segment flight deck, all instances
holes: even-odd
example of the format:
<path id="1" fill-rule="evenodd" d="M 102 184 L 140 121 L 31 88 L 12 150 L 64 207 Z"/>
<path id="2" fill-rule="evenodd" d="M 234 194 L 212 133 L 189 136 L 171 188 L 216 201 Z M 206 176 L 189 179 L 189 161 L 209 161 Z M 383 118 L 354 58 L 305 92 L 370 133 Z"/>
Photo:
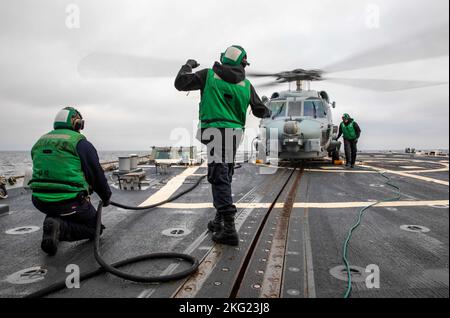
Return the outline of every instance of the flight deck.
<path id="1" fill-rule="evenodd" d="M 379 203 L 366 211 L 349 244 L 348 257 L 351 267 L 353 289 L 351 295 L 355 298 L 430 297 L 449 298 L 449 157 L 431 157 L 397 153 L 361 153 L 355 170 L 331 164 L 329 160 L 292 165 L 282 164 L 278 167 L 241 162 L 233 177 L 233 195 L 238 211 L 236 222 L 241 242 L 238 248 L 214 244 L 205 226 L 214 216 L 210 186 L 205 178 L 196 189 L 171 203 L 146 211 L 133 211 L 112 207 L 103 208 L 103 222 L 106 228 L 100 242 L 103 256 L 109 263 L 142 254 L 162 252 L 179 252 L 195 256 L 200 263 L 197 273 L 180 281 L 156 284 L 137 284 L 106 274 L 81 282 L 80 288 L 65 289 L 48 297 L 201 298 L 342 298 L 347 286 L 347 275 L 342 258 L 344 242 L 361 209 L 369 205 L 395 197 L 396 193 L 381 174 L 388 176 L 401 192 L 400 200 Z M 93 255 L 93 242 L 61 243 L 56 257 L 48 257 L 40 248 L 44 215 L 32 207 L 30 190 L 18 187 L 9 190 L 9 198 L 0 201 L 0 247 L 2 258 L 0 265 L 0 297 L 24 297 L 58 281 L 65 281 L 73 264 L 84 273 L 99 267 Z M 142 165 L 147 183 L 140 190 L 128 191 L 120 190 L 114 175 L 108 171 L 114 201 L 133 206 L 145 206 L 162 201 L 192 186 L 208 170 L 204 164 L 196 167 L 173 167 L 163 170 L 151 165 Z M 188 266 L 181 262 L 160 260 L 128 266 L 121 270 L 140 275 L 158 275 L 172 273 Z M 374 268 L 379 280 L 378 287 L 368 283 L 371 273 Z M 95 206 L 99 199 L 93 195 L 92 200 Z"/>

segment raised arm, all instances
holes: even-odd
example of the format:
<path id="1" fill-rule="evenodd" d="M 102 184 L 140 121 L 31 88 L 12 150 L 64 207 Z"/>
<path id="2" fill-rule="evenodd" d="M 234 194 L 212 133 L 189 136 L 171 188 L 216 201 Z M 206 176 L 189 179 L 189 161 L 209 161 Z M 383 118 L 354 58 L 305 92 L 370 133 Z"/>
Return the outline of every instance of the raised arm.
<path id="1" fill-rule="evenodd" d="M 186 91 L 203 90 L 205 86 L 206 82 L 207 74 L 208 70 L 206 69 L 200 71 L 195 73 L 192 73 L 193 68 L 200 66 L 197 62 L 193 60 L 189 60 L 186 64 L 182 66 L 175 80 L 175 88 L 179 91 Z"/>
<path id="2" fill-rule="evenodd" d="M 253 86 L 251 86 L 251 95 L 250 104 L 252 111 L 252 112 L 256 117 L 261 118 L 266 118 L 271 117 L 271 111 L 261 100 Z"/>

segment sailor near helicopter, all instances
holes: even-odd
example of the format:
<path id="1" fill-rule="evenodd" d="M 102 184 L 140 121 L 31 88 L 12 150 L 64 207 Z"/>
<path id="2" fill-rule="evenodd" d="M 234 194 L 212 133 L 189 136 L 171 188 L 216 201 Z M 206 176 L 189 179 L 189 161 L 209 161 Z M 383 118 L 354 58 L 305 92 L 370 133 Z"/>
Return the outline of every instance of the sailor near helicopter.
<path id="1" fill-rule="evenodd" d="M 249 65 L 246 52 L 242 47 L 234 45 L 228 48 L 221 56 L 220 63 L 216 62 L 212 67 L 193 73 L 192 70 L 200 66 L 195 60 L 190 59 L 181 68 L 175 80 L 176 89 L 182 91 L 200 90 L 201 96 L 199 115 L 200 125 L 199 138 L 208 148 L 208 180 L 211 185 L 214 205 L 216 211 L 215 218 L 208 223 L 208 229 L 213 233 L 212 240 L 218 243 L 234 246 L 239 245 L 239 238 L 235 226 L 236 207 L 233 202 L 231 187 L 237 149 L 244 133 L 248 106 L 257 118 L 271 118 L 271 110 L 262 102 L 253 86 L 246 77 L 245 68 Z M 58 113 L 54 122 L 54 130 L 43 136 L 37 141 L 32 150 L 33 168 L 33 176 L 29 184 L 32 191 L 32 200 L 35 207 L 46 215 L 43 227 L 42 250 L 50 255 L 55 255 L 60 241 L 75 241 L 94 238 L 95 233 L 96 211 L 90 201 L 90 195 L 95 191 L 107 207 L 110 201 L 111 192 L 100 163 L 96 149 L 80 132 L 84 127 L 84 121 L 80 113 L 72 107 L 66 107 Z M 356 145 L 361 132 L 357 123 L 346 114 L 340 127 L 338 138 L 343 134 L 346 150 L 347 164 L 353 167 L 356 159 Z"/>

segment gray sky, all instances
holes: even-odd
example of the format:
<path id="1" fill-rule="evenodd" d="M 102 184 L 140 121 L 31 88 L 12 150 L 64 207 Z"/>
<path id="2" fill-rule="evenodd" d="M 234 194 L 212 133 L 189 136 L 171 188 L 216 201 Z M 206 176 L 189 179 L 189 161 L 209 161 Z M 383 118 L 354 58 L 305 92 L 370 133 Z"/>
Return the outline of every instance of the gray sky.
<path id="1" fill-rule="evenodd" d="M 183 62 L 190 58 L 196 58 L 203 67 L 210 67 L 228 45 L 239 44 L 247 49 L 252 70 L 281 71 L 296 68 L 320 68 L 345 58 L 387 43 L 398 43 L 400 39 L 448 23 L 449 0 L 318 0 L 314 1 L 294 0 L 224 0 L 161 1 L 75 0 L 71 1 L 39 0 L 3 0 L 0 4 L 0 150 L 28 150 L 40 135 L 51 129 L 55 113 L 64 106 L 76 106 L 86 118 L 86 135 L 99 150 L 144 150 L 153 145 L 168 145 L 170 136 L 184 128 L 192 132 L 198 112 L 199 93 L 192 93 L 188 96 L 175 90 L 172 84 L 178 68 L 171 66 L 168 70 L 174 76 L 158 78 L 92 79 L 81 77 L 77 67 L 81 59 L 94 52 L 131 54 L 139 56 L 161 58 Z M 326 89 L 338 106 L 333 114 L 337 120 L 344 111 L 350 113 L 362 127 L 361 149 L 402 149 L 410 145 L 417 148 L 449 148 L 449 85 L 388 93 L 371 91 L 323 82 L 313 84 L 313 89 Z M 338 75 L 357 78 L 367 78 L 448 81 L 448 56 L 357 70 Z M 67 6 L 72 3 L 80 8 L 80 28 L 67 28 Z M 259 90 L 260 96 L 287 88 L 281 87 Z M 248 127 L 257 127 L 258 120 L 251 118 Z M 374 15 L 379 8 L 379 20 Z M 430 48 L 424 47 L 425 56 Z"/>

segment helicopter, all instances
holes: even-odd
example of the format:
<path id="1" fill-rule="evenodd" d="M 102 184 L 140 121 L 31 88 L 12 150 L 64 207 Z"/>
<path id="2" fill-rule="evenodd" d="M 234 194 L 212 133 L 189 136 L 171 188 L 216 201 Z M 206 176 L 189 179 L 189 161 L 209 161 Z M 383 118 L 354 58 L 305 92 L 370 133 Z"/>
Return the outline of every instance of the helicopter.
<path id="1" fill-rule="evenodd" d="M 328 157 L 334 162 L 340 159 L 341 142 L 336 140 L 339 127 L 333 123 L 332 109 L 336 108 L 336 102 L 331 102 L 329 94 L 325 91 L 319 91 L 311 90 L 311 83 L 319 81 L 333 82 L 337 84 L 377 91 L 389 92 L 444 85 L 449 82 L 406 80 L 346 78 L 340 77 L 335 74 L 340 72 L 412 61 L 428 58 L 443 56 L 448 56 L 448 25 L 428 29 L 421 33 L 365 51 L 329 65 L 322 69 L 297 69 L 275 73 L 247 72 L 248 77 L 258 78 L 271 77 L 276 80 L 255 87 L 270 87 L 286 83 L 296 83 L 296 90 L 274 92 L 270 98 L 263 97 L 263 100 L 272 112 L 272 117 L 262 120 L 259 127 L 260 131 L 255 145 L 258 160 L 267 163 L 272 159 L 291 161 L 321 159 Z M 423 50 L 424 47 L 433 49 Z"/>
<path id="2" fill-rule="evenodd" d="M 259 158 L 267 162 L 267 158 L 274 157 L 287 161 L 322 159 L 328 156 L 334 161 L 339 159 L 341 143 L 335 139 L 339 127 L 333 123 L 332 109 L 336 107 L 336 102 L 331 102 L 329 94 L 325 91 L 310 90 L 311 82 L 326 81 L 347 86 L 386 92 L 444 85 L 449 82 L 410 80 L 350 78 L 340 77 L 337 73 L 438 57 L 448 56 L 449 26 L 445 24 L 436 26 L 419 33 L 355 54 L 321 69 L 297 69 L 275 73 L 247 71 L 247 76 L 251 78 L 272 77 L 276 80 L 254 87 L 259 88 L 295 83 L 297 89 L 274 92 L 270 98 L 262 97 L 263 102 L 272 110 L 272 117 L 261 120 L 256 145 Z M 126 53 L 92 53 L 82 59 L 78 65 L 78 71 L 82 78 L 95 79 L 173 77 L 183 63 L 176 61 L 158 58 L 137 56 Z"/>
<path id="3" fill-rule="evenodd" d="M 269 100 L 265 95 L 262 99 L 272 112 L 272 117 L 262 120 L 259 127 L 260 131 L 255 146 L 257 153 L 257 160 L 266 163 L 270 163 L 270 159 L 276 159 L 284 161 L 313 160 L 329 157 L 333 162 L 340 161 L 340 150 L 342 143 L 337 140 L 338 126 L 334 124 L 331 109 L 336 108 L 336 102 L 330 102 L 329 94 L 325 91 L 310 90 L 311 82 L 327 80 L 346 85 L 367 88 L 373 90 L 387 91 L 404 90 L 422 87 L 435 86 L 445 84 L 440 82 L 385 80 L 359 79 L 355 80 L 339 78 L 324 78 L 325 71 L 317 69 L 310 70 L 296 69 L 295 70 L 276 73 L 268 73 L 248 72 L 249 77 L 275 77 L 276 81 L 259 86 L 271 86 L 279 84 L 296 82 L 296 90 L 274 92 Z"/>
<path id="4" fill-rule="evenodd" d="M 336 102 L 330 102 L 330 97 L 326 91 L 315 91 L 310 89 L 310 82 L 321 80 L 322 71 L 318 70 L 307 71 L 302 69 L 298 69 L 291 72 L 285 72 L 269 76 L 275 76 L 279 82 L 296 82 L 296 91 L 283 91 L 273 93 L 270 99 L 264 96 L 263 100 L 272 113 L 272 117 L 262 120 L 259 127 L 260 131 L 255 144 L 258 160 L 268 162 L 268 157 L 275 157 L 281 160 L 293 161 L 300 160 L 309 160 L 329 157 L 334 161 L 338 161 L 340 157 L 341 142 L 336 140 L 338 128 L 333 122 L 331 109 L 336 107 Z M 303 89 L 305 83 L 308 85 L 308 90 Z M 253 76 L 258 76 L 253 72 Z M 265 74 L 260 76 L 268 76 Z"/>
<path id="5" fill-rule="evenodd" d="M 447 83 L 439 82 L 391 80 L 361 79 L 352 79 L 324 77 L 325 73 L 333 73 L 337 70 L 341 71 L 343 64 L 345 70 L 349 70 L 348 61 L 343 61 L 328 68 L 333 71 L 328 72 L 318 69 L 307 70 L 299 69 L 277 73 L 267 73 L 249 72 L 248 77 L 276 77 L 275 81 L 258 86 L 260 87 L 295 82 L 297 90 L 274 92 L 269 100 L 265 95 L 262 99 L 272 112 L 272 117 L 262 120 L 259 127 L 260 131 L 255 146 L 257 153 L 257 160 L 266 163 L 270 163 L 270 159 L 276 159 L 284 161 L 313 160 L 322 159 L 328 157 L 334 162 L 340 160 L 340 150 L 342 143 L 337 140 L 338 126 L 334 124 L 331 109 L 336 108 L 336 102 L 331 102 L 329 95 L 326 91 L 316 91 L 310 89 L 312 82 L 325 80 L 341 84 L 374 90 L 385 91 L 407 90 L 416 88 L 441 85 Z"/>

